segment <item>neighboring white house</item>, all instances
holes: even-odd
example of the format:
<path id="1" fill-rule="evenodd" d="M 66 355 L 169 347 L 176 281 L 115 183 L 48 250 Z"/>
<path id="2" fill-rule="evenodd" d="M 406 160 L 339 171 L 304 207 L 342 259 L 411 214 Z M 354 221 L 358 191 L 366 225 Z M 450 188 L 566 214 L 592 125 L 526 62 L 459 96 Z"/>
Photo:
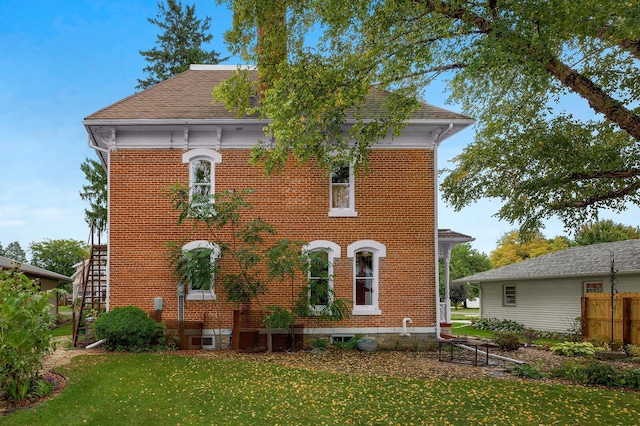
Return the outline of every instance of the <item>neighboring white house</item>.
<path id="1" fill-rule="evenodd" d="M 575 247 L 458 279 L 453 282 L 474 283 L 480 284 L 480 317 L 485 318 L 492 318 L 512 320 L 537 330 L 564 332 L 568 330 L 581 315 L 581 297 L 590 292 L 611 292 L 611 270 L 613 258 L 616 282 L 615 288 L 617 292 L 640 292 L 640 240 L 628 240 L 617 242 Z"/>

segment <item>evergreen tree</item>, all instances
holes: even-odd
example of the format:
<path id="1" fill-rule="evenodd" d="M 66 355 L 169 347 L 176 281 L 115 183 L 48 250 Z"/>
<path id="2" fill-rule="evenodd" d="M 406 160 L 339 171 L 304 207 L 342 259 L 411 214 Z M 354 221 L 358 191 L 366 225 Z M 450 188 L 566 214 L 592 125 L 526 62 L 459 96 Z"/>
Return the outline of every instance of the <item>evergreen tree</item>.
<path id="1" fill-rule="evenodd" d="M 105 230 L 107 223 L 107 199 L 108 195 L 107 186 L 107 176 L 105 170 L 100 162 L 87 158 L 80 166 L 85 175 L 87 182 L 82 188 L 80 195 L 82 199 L 89 202 L 89 208 L 85 210 L 85 219 L 89 224 L 94 223 L 100 230 Z"/>
<path id="2" fill-rule="evenodd" d="M 4 252 L 4 256 L 17 262 L 22 263 L 26 263 L 27 259 L 26 258 L 26 254 L 25 252 L 17 241 L 8 244 Z"/>
<path id="3" fill-rule="evenodd" d="M 195 5 L 182 7 L 182 3 L 175 0 L 167 0 L 166 6 L 163 2 L 158 3 L 159 10 L 156 18 L 148 18 L 149 22 L 159 27 L 163 32 L 159 35 L 156 42 L 157 46 L 149 50 L 139 51 L 149 64 L 142 70 L 149 75 L 144 79 L 139 79 L 136 89 L 143 90 L 172 77 L 188 69 L 190 64 L 216 64 L 223 60 L 219 58 L 219 53 L 214 50 L 204 50 L 203 45 L 211 41 L 213 35 L 208 33 L 211 23 L 211 17 L 205 17 L 204 21 L 196 17 Z"/>

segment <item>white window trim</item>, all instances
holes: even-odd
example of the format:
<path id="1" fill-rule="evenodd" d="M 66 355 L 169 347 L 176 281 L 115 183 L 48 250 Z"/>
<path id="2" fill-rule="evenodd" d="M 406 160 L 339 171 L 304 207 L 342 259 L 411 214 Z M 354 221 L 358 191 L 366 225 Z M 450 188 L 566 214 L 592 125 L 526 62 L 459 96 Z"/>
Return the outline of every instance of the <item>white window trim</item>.
<path id="1" fill-rule="evenodd" d="M 328 240 L 316 240 L 307 244 L 303 247 L 303 251 L 307 253 L 319 250 L 327 250 L 328 270 L 328 285 L 330 290 L 333 291 L 334 285 L 334 260 L 341 257 L 341 247 L 337 244 Z M 326 305 L 317 305 L 312 308 L 317 311 L 321 311 Z M 333 294 L 330 294 L 329 297 L 332 302 L 333 299 Z"/>
<path id="2" fill-rule="evenodd" d="M 210 149 L 199 148 L 197 149 L 192 149 L 182 154 L 182 162 L 189 164 L 189 193 L 190 201 L 192 197 L 193 178 L 192 173 L 192 162 L 198 160 L 204 159 L 211 162 L 211 175 L 210 179 L 211 183 L 211 188 L 210 193 L 211 195 L 215 194 L 215 165 L 222 163 L 222 157 L 220 153 Z M 212 198 L 212 204 L 213 202 L 213 196 Z"/>
<path id="3" fill-rule="evenodd" d="M 354 170 L 353 165 L 349 164 L 349 208 L 332 208 L 333 194 L 333 190 L 332 173 L 330 173 L 329 178 L 329 208 L 328 217 L 357 217 L 358 215 L 355 209 L 355 183 Z"/>
<path id="4" fill-rule="evenodd" d="M 182 252 L 200 249 L 212 249 L 211 258 L 212 263 L 216 261 L 220 254 L 220 249 L 217 245 L 205 240 L 196 240 L 198 241 L 193 241 L 186 244 L 182 247 Z M 217 298 L 215 291 L 215 277 L 212 277 L 211 289 L 207 290 L 193 290 L 190 283 L 188 283 L 188 291 L 186 296 L 186 300 L 216 300 Z"/>
<path id="5" fill-rule="evenodd" d="M 379 260 L 386 257 L 386 245 L 373 240 L 361 240 L 350 244 L 347 248 L 347 257 L 353 259 L 352 282 L 353 299 L 354 303 L 352 313 L 353 316 L 362 315 L 382 315 L 382 312 L 379 308 L 379 273 L 380 265 Z M 373 253 L 373 276 L 372 289 L 373 293 L 372 300 L 372 305 L 355 305 L 356 296 L 355 291 L 355 283 L 355 257 L 356 253 L 365 250 Z"/>
<path id="6" fill-rule="evenodd" d="M 515 284 L 504 284 L 503 287 L 503 306 L 506 307 L 516 307 L 517 305 L 517 288 Z M 511 303 L 507 303 L 507 296 L 506 291 L 507 287 L 513 287 L 514 289 L 514 296 L 515 302 Z"/>

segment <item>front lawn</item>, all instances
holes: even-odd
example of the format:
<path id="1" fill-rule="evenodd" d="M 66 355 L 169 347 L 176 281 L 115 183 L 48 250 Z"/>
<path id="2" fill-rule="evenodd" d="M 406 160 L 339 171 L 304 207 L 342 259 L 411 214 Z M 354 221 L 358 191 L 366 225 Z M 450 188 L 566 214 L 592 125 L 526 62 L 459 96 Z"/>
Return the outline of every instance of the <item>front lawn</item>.
<path id="1" fill-rule="evenodd" d="M 269 363 L 170 355 L 142 354 L 109 354 L 76 357 L 72 364 L 59 370 L 69 378 L 69 384 L 62 394 L 31 409 L 15 412 L 1 419 L 4 425 L 77 425 L 82 424 L 103 425 L 120 424 L 143 425 L 256 424 L 474 424 L 516 424 L 520 425 L 559 424 L 636 424 L 640 416 L 637 392 L 512 380 L 412 380 L 385 376 L 381 377 L 310 371 Z"/>

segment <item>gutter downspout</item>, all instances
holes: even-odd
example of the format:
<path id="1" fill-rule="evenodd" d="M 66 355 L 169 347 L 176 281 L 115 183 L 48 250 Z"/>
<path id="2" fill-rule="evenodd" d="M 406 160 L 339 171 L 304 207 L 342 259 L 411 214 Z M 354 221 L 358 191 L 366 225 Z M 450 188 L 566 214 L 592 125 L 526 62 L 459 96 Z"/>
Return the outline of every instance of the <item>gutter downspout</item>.
<path id="1" fill-rule="evenodd" d="M 441 320 L 440 315 L 440 303 L 439 280 L 439 253 L 438 230 L 438 176 L 437 153 L 437 149 L 444 136 L 453 128 L 453 123 L 449 123 L 448 128 L 436 137 L 434 141 L 434 213 L 435 217 L 434 224 L 435 229 L 434 230 L 435 240 L 434 244 L 435 248 L 435 288 L 436 324 L 436 336 L 439 340 L 441 337 L 441 331 L 440 324 Z"/>

